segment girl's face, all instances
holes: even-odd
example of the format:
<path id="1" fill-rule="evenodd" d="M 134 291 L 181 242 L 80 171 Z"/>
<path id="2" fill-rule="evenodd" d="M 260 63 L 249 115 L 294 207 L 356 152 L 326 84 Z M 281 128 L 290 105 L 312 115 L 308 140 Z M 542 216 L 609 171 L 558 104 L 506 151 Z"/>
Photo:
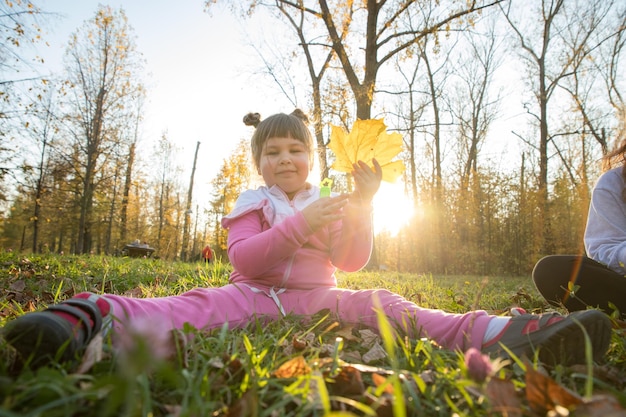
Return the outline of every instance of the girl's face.
<path id="1" fill-rule="evenodd" d="M 259 165 L 259 170 L 264 180 L 265 184 L 269 187 L 276 185 L 282 189 L 291 200 L 296 193 L 304 189 L 306 185 L 306 181 L 310 170 L 309 153 L 306 145 L 299 140 L 288 137 L 269 138 L 263 147 Z"/>

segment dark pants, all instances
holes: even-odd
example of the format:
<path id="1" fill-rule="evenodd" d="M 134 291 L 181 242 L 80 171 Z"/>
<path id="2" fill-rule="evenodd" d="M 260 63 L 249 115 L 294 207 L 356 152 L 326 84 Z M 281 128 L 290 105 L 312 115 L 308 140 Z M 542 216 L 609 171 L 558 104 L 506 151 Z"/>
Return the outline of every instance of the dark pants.
<path id="1" fill-rule="evenodd" d="M 602 264 L 582 255 L 551 255 L 540 259 L 535 266 L 532 274 L 533 280 L 539 292 L 552 305 L 565 307 L 569 312 L 586 309 L 588 307 L 596 307 L 610 314 L 617 309 L 622 317 L 626 317 L 626 278 Z"/>

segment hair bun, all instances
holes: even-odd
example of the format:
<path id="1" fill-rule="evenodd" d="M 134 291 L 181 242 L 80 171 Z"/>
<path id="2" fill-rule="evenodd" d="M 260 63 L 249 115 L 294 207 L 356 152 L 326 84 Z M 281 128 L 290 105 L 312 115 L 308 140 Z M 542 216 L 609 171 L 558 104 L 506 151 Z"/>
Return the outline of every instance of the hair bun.
<path id="1" fill-rule="evenodd" d="M 296 117 L 306 124 L 310 123 L 309 122 L 309 118 L 308 117 L 301 109 L 297 108 L 291 113 L 291 115 Z"/>
<path id="2" fill-rule="evenodd" d="M 253 126 L 256 128 L 260 122 L 261 121 L 261 117 L 260 113 L 249 113 L 244 116 L 243 121 L 245 125 L 249 126 Z"/>

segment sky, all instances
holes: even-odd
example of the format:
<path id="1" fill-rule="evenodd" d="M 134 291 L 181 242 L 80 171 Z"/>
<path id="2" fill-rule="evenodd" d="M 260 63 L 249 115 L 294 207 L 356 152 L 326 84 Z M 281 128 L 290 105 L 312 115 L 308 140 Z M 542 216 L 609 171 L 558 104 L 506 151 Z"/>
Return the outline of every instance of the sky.
<path id="1" fill-rule="evenodd" d="M 91 0 L 42 0 L 38 3 L 45 11 L 60 14 L 49 21 L 46 39 L 50 46 L 37 49 L 45 60 L 45 70 L 61 71 L 64 51 L 71 34 L 94 16 L 99 4 L 105 4 L 117 9 L 122 6 L 135 33 L 137 49 L 144 56 L 148 99 L 142 137 L 146 143 L 156 141 L 164 131 L 182 149 L 183 159 L 187 156 L 191 165 L 197 141 L 201 142 L 198 155 L 206 175 L 212 176 L 240 138 L 250 134 L 241 121 L 244 114 L 252 110 L 264 113 L 260 108 L 269 108 L 272 114 L 281 103 L 269 103 L 259 95 L 246 74 L 252 58 L 246 51 L 236 20 L 227 10 L 217 9 L 210 15 L 204 11 L 203 0 L 187 0 L 176 2 L 169 0 L 112 0 L 105 3 Z"/>
<path id="2" fill-rule="evenodd" d="M 42 71 L 59 72 L 63 69 L 63 55 L 70 36 L 88 20 L 93 18 L 100 4 L 123 9 L 134 32 L 138 51 L 144 55 L 148 98 L 142 136 L 143 146 L 150 150 L 164 132 L 178 146 L 181 163 L 186 170 L 183 175 L 185 187 L 188 182 L 197 142 L 200 142 L 194 191 L 195 204 L 203 205 L 210 199 L 210 182 L 241 138 L 250 138 L 251 129 L 242 123 L 243 116 L 251 111 L 267 116 L 279 112 L 291 112 L 294 106 L 277 90 L 269 91 L 254 73 L 259 64 L 256 54 L 243 34 L 242 24 L 249 26 L 250 21 L 242 22 L 225 7 L 211 7 L 211 13 L 204 12 L 204 0 L 112 0 L 105 2 L 90 0 L 39 0 L 37 4 L 45 11 L 56 14 L 47 24 L 48 32 L 45 37 L 49 47 L 39 46 L 37 52 L 46 60 Z M 384 185 L 380 193 L 397 193 L 400 186 Z M 382 207 L 378 211 L 388 222 L 397 221 L 401 217 L 386 214 Z M 394 204 L 387 195 L 376 199 Z M 271 30 L 271 25 L 265 25 L 265 30 Z"/>

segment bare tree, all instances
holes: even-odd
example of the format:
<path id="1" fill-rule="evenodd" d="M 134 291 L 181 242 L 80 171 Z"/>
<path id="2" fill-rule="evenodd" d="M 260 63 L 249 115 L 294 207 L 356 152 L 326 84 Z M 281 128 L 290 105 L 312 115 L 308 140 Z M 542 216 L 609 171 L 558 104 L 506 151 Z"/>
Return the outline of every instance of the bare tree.
<path id="1" fill-rule="evenodd" d="M 115 123 L 128 119 L 124 116 L 133 111 L 132 100 L 136 98 L 142 88 L 137 79 L 137 73 L 142 67 L 125 13 L 121 10 L 114 12 L 110 7 L 100 7 L 93 18 L 72 36 L 67 53 L 66 69 L 68 78 L 68 86 L 73 100 L 69 104 L 71 109 L 72 133 L 75 142 L 80 150 L 80 170 L 78 174 L 82 180 L 82 187 L 80 199 L 80 211 L 76 249 L 77 253 L 85 253 L 91 249 L 94 203 L 97 179 L 107 155 L 115 149 L 121 139 L 119 133 L 123 130 Z"/>
<path id="2" fill-rule="evenodd" d="M 190 179 L 187 195 L 186 205 L 183 229 L 183 233 L 181 255 L 181 259 L 184 261 L 188 260 L 189 242 L 190 227 L 192 208 L 193 189 L 198 153 L 200 143 L 198 140 L 196 146 Z"/>
<path id="3" fill-rule="evenodd" d="M 410 194 L 415 206 L 418 201 L 417 168 L 417 156 L 418 152 L 417 143 L 417 135 L 422 126 L 419 124 L 422 119 L 429 102 L 423 93 L 419 91 L 420 84 L 421 64 L 421 54 L 411 54 L 409 57 L 398 59 L 398 71 L 406 86 L 406 91 L 402 92 L 389 92 L 390 94 L 397 95 L 401 98 L 397 101 L 397 116 L 399 120 L 396 129 L 403 133 L 405 147 L 407 155 L 405 159 L 408 163 L 408 173 L 405 182 L 410 188 Z"/>
<path id="4" fill-rule="evenodd" d="M 455 66 L 459 83 L 456 89 L 458 99 L 453 111 L 459 127 L 459 145 L 457 150 L 460 154 L 461 170 L 461 188 L 467 191 L 472 174 L 478 171 L 478 156 L 482 145 L 486 139 L 489 127 L 497 115 L 500 97 L 491 98 L 490 89 L 495 73 L 502 61 L 502 57 L 498 50 L 498 38 L 492 24 L 485 33 L 465 32 L 463 36 L 467 53 L 460 56 Z"/>
<path id="5" fill-rule="evenodd" d="M 301 51 L 310 85 L 310 96 L 312 108 L 311 116 L 317 147 L 321 178 L 329 177 L 326 144 L 324 138 L 324 106 L 326 102 L 323 98 L 324 78 L 327 71 L 330 67 L 334 53 L 328 42 L 321 40 L 319 31 L 316 27 L 318 19 L 310 14 L 304 7 L 295 7 L 292 3 L 279 1 L 274 3 L 259 3 L 258 6 L 265 6 L 270 12 L 277 11 L 278 19 L 283 19 L 297 40 L 293 45 Z M 298 107 L 298 87 L 293 84 L 293 63 L 300 55 L 296 53 L 291 53 L 283 49 L 283 45 L 277 46 L 266 38 L 264 47 L 254 47 L 263 63 L 269 76 L 288 99 L 293 103 L 294 107 Z M 249 16 L 246 10 L 240 10 L 241 16 Z M 211 2 L 206 2 L 207 8 L 211 5 Z M 342 30 L 347 31 L 347 23 Z M 273 51 L 279 51 L 272 56 Z M 345 36 L 345 32 L 341 34 Z"/>
<path id="6" fill-rule="evenodd" d="M 24 50 L 42 40 L 42 29 L 39 22 L 46 13 L 33 1 L 20 1 L 16 2 L 4 1 L 0 3 L 0 103 L 9 105 L 9 107 L 0 106 L 0 121 L 10 116 L 6 110 L 12 107 L 13 111 L 19 108 L 13 101 L 10 88 L 15 85 L 41 77 L 25 78 L 21 75 L 20 70 L 32 68 L 35 60 L 28 57 Z"/>
<path id="7" fill-rule="evenodd" d="M 40 130 L 36 129 L 40 137 L 40 152 L 37 170 L 35 188 L 33 197 L 34 201 L 34 207 L 32 219 L 33 230 L 32 241 L 32 253 L 38 253 L 37 247 L 39 236 L 39 229 L 41 218 L 41 204 L 45 190 L 45 181 L 47 174 L 48 153 L 49 151 L 48 147 L 56 129 L 54 123 L 55 119 L 52 109 L 52 96 L 50 93 L 46 98 L 45 105 L 39 114 L 41 122 Z"/>
<path id="8" fill-rule="evenodd" d="M 41 78 L 36 72 L 35 66 L 39 58 L 29 55 L 31 48 L 41 42 L 43 30 L 40 24 L 46 14 L 35 2 L 27 1 L 0 1 L 0 180 L 3 180 L 6 174 L 13 170 L 15 147 L 10 142 L 13 136 L 21 135 L 25 124 L 22 119 L 26 112 L 31 110 L 36 101 L 29 98 L 25 92 L 35 81 L 42 82 Z M 3 200 L 6 192 L 5 187 L 1 188 L 0 193 Z"/>
<path id="9" fill-rule="evenodd" d="M 497 4 L 500 0 L 482 2 L 474 1 L 468 2 L 457 8 L 446 2 L 430 2 L 426 4 L 407 0 L 394 2 L 371 0 L 364 1 L 364 8 L 358 7 L 361 3 L 345 2 L 338 2 L 333 6 L 326 0 L 318 0 L 319 11 L 310 10 L 323 20 L 330 41 L 353 92 L 356 102 L 356 118 L 361 119 L 371 119 L 371 111 L 378 74 L 383 66 L 399 53 L 415 45 L 431 34 L 443 30 L 463 17 Z M 364 23 L 364 30 L 354 30 L 352 34 L 364 34 L 359 40 L 353 40 L 355 44 L 350 43 L 351 39 L 345 40 L 335 21 L 337 17 L 342 21 Z M 428 15 L 432 20 L 426 20 L 416 25 L 414 21 L 409 28 L 402 21 L 418 15 Z M 352 51 L 357 49 L 361 51 L 362 57 L 358 58 Z M 424 8 L 434 9 L 431 13 L 423 13 Z"/>
<path id="10" fill-rule="evenodd" d="M 325 0 L 309 1 L 274 0 L 265 2 L 256 0 L 247 2 L 251 11 L 261 5 L 278 8 L 288 20 L 298 34 L 307 15 L 321 22 L 326 33 L 320 33 L 315 45 L 321 45 L 331 49 L 336 56 L 343 73 L 350 86 L 355 100 L 357 119 L 370 119 L 378 75 L 382 67 L 400 53 L 422 41 L 426 36 L 439 31 L 445 31 L 450 25 L 464 17 L 497 4 L 503 0 L 473 1 L 460 5 L 454 2 L 429 1 L 425 3 L 408 0 L 390 1 L 368 0 L 364 2 L 329 1 Z M 320 69 L 317 73 L 313 70 L 314 64 L 308 51 L 311 42 L 299 36 L 298 40 L 305 52 L 312 81 L 320 80 L 332 57 L 330 53 L 323 54 L 319 61 Z M 411 21 L 412 16 L 427 15 L 430 20 L 424 20 L 407 28 L 405 21 Z M 215 1 L 205 1 L 205 5 L 208 10 Z M 314 103 L 319 92 L 313 91 Z M 428 13 L 423 12 L 424 8 L 429 9 Z M 318 137 L 318 145 L 322 142 Z"/>
<path id="11" fill-rule="evenodd" d="M 252 175 L 251 166 L 251 160 L 249 147 L 246 141 L 241 140 L 228 158 L 225 158 L 216 177 L 212 180 L 213 190 L 213 194 L 210 202 L 209 221 L 213 226 L 213 235 L 215 240 L 213 248 L 216 252 L 216 256 L 221 257 L 227 257 L 227 231 L 221 227 L 220 219 L 231 211 L 239 194 L 249 187 Z"/>
<path id="12" fill-rule="evenodd" d="M 547 238 L 550 234 L 550 223 L 548 189 L 549 146 L 556 138 L 566 136 L 567 132 L 558 130 L 559 121 L 563 117 L 554 115 L 558 112 L 559 90 L 580 75 L 580 65 L 593 49 L 598 47 L 595 35 L 602 25 L 607 11 L 613 7 L 612 1 L 570 2 L 563 0 L 542 0 L 538 8 L 533 8 L 526 5 L 510 3 L 500 7 L 516 40 L 516 44 L 520 49 L 520 56 L 525 63 L 526 77 L 534 96 L 534 103 L 527 103 L 525 107 L 537 126 L 539 134 L 536 144 L 528 140 L 538 151 L 539 168 L 538 181 L 539 205 L 540 213 L 538 219 L 540 223 L 538 240 L 540 253 L 551 253 L 553 249 Z M 554 123 L 556 127 L 551 127 L 549 123 Z"/>
<path id="13" fill-rule="evenodd" d="M 177 151 L 173 142 L 169 139 L 167 131 L 164 131 L 155 147 L 154 153 L 155 155 L 154 166 L 156 170 L 157 180 L 153 188 L 158 191 L 155 192 L 155 200 L 156 210 L 155 221 L 157 230 L 156 237 L 156 248 L 162 256 L 166 255 L 175 255 L 167 250 L 170 239 L 170 230 L 173 225 L 172 218 L 173 220 L 172 210 L 177 206 L 172 202 L 172 197 L 178 188 L 176 181 L 180 168 L 175 165 L 176 153 Z"/>

